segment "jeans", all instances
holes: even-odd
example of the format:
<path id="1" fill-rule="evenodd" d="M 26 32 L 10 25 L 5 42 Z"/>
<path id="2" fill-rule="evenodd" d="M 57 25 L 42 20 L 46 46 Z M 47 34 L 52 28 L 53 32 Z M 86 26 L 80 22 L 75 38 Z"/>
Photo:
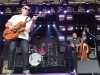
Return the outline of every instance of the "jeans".
<path id="1" fill-rule="evenodd" d="M 71 58 L 72 58 L 72 63 L 71 63 L 73 67 L 73 69 L 75 69 L 76 71 L 77 65 L 77 56 L 76 49 L 71 47 L 72 46 L 68 46 L 68 57 Z"/>
<path id="2" fill-rule="evenodd" d="M 10 41 L 9 51 L 8 58 L 8 70 L 13 70 L 14 68 L 14 61 L 15 57 L 16 47 L 19 43 L 22 51 L 23 59 L 23 71 L 28 70 L 29 70 L 29 53 L 28 40 L 22 39 L 17 38 L 16 40 L 12 41 Z"/>

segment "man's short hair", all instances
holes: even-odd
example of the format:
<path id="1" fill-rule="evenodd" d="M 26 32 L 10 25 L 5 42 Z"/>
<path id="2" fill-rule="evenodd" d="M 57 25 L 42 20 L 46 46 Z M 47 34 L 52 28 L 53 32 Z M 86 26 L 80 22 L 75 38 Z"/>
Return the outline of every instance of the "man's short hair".
<path id="1" fill-rule="evenodd" d="M 28 6 L 30 9 L 30 6 L 26 4 L 22 6 L 22 8 L 26 6 Z"/>
<path id="2" fill-rule="evenodd" d="M 72 35 L 77 33 L 75 32 L 73 32 Z"/>

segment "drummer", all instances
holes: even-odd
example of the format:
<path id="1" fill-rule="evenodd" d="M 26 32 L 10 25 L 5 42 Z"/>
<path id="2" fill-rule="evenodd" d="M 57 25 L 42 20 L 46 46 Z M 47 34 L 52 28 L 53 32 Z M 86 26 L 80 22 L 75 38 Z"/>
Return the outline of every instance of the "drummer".
<path id="1" fill-rule="evenodd" d="M 46 51 L 46 44 L 43 42 L 41 45 L 40 50 L 39 48 L 39 53 L 40 55 L 44 55 Z"/>
<path id="2" fill-rule="evenodd" d="M 40 49 L 41 51 L 45 50 L 45 45 L 44 41 L 41 45 Z"/>

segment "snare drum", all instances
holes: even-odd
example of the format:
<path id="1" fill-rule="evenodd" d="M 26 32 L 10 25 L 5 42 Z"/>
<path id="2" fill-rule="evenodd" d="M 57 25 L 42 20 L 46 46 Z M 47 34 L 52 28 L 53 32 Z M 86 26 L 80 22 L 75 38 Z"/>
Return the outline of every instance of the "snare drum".
<path id="1" fill-rule="evenodd" d="M 29 56 L 29 61 L 30 65 L 35 66 L 37 66 L 41 63 L 42 59 L 41 55 L 37 53 L 34 53 Z"/>

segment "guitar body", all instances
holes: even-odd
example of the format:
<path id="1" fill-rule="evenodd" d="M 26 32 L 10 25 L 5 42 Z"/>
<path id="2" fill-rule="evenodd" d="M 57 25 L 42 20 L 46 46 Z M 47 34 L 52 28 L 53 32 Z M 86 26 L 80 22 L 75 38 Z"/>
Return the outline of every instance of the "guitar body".
<path id="1" fill-rule="evenodd" d="M 25 31 L 25 25 L 22 24 L 25 24 L 21 21 L 19 22 L 15 25 L 13 30 L 11 30 L 7 27 L 4 31 L 3 35 L 6 40 L 11 40 L 9 41 L 14 40 L 19 36 L 20 33 Z"/>
<path id="2" fill-rule="evenodd" d="M 19 21 L 21 22 L 19 22 L 15 25 L 13 30 L 11 30 L 8 28 L 5 29 L 3 35 L 3 36 L 6 40 L 10 40 L 10 41 L 14 40 L 18 37 L 20 33 L 25 31 L 25 29 L 26 23 L 33 20 L 34 16 L 33 15 L 32 19 L 31 19 L 27 21 L 28 16 L 25 21 L 26 22 Z M 38 15 L 37 17 L 44 17 L 46 15 L 44 14 L 40 14 L 42 15 Z"/>

